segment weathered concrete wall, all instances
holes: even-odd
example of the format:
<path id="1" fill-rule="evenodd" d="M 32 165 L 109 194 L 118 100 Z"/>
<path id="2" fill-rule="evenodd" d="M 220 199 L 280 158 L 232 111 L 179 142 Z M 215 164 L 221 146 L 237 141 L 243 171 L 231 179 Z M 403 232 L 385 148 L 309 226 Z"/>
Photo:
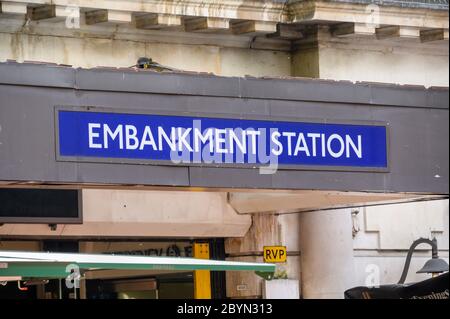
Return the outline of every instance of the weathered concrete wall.
<path id="1" fill-rule="evenodd" d="M 342 37 L 332 37 L 328 28 L 319 28 L 315 41 L 307 40 L 298 44 L 297 49 L 293 54 L 292 61 L 292 75 L 335 80 L 345 80 L 355 82 L 362 81 L 429 86 L 449 86 L 449 58 L 448 41 L 442 40 L 422 43 L 417 39 L 408 39 L 378 40 L 374 37 L 360 37 L 356 36 Z"/>
<path id="2" fill-rule="evenodd" d="M 357 230 L 354 240 L 356 274 L 356 280 L 359 285 L 366 285 L 366 280 L 370 280 L 369 274 L 378 275 L 380 284 L 396 283 L 400 278 L 406 257 L 406 253 L 413 241 L 421 237 L 430 238 L 437 237 L 440 257 L 448 259 L 449 241 L 449 200 L 437 200 L 425 202 L 390 205 L 374 207 L 359 208 L 359 212 L 353 219 L 353 227 Z M 432 255 L 429 245 L 420 245 L 414 254 L 406 282 L 413 282 L 428 279 L 430 275 L 416 273 Z"/>
<path id="3" fill-rule="evenodd" d="M 49 36 L 43 36 L 22 34 L 0 33 L 0 62 L 9 59 L 20 61 L 28 60 L 71 65 L 75 67 L 93 68 L 98 66 L 119 67 L 129 67 L 135 64 L 138 58 L 146 56 L 163 65 L 182 70 L 200 72 L 210 72 L 218 75 L 235 76 L 242 76 L 249 75 L 258 77 L 263 76 L 289 76 L 291 72 L 290 54 L 285 52 L 222 47 L 209 45 L 197 45 L 169 44 L 153 42 L 134 41 L 100 38 Z"/>
<path id="4" fill-rule="evenodd" d="M 86 189 L 83 192 L 83 224 L 77 225 L 59 225 L 54 232 L 46 225 L 22 224 L 6 224 L 0 227 L 0 236 L 13 235 L 18 236 L 81 237 L 182 237 L 186 238 L 199 237 L 243 237 L 251 225 L 251 219 L 249 215 L 238 215 L 227 202 L 226 193 L 217 192 L 145 191 Z"/>
<path id="5" fill-rule="evenodd" d="M 380 82 L 402 84 L 423 85 L 427 87 L 432 86 L 449 86 L 449 62 L 448 55 L 437 55 L 425 54 L 415 51 L 406 52 L 404 51 L 397 52 L 386 47 L 377 48 L 377 50 L 365 49 L 344 49 L 337 47 L 324 47 L 319 49 L 320 78 L 326 79 L 375 82 Z"/>
<path id="6" fill-rule="evenodd" d="M 144 56 L 150 57 L 159 63 L 182 70 L 200 72 L 210 72 L 218 75 L 231 76 L 295 76 L 339 80 L 379 82 L 433 86 L 449 86 L 448 49 L 441 45 L 433 44 L 392 44 L 380 41 L 375 45 L 360 43 L 356 40 L 337 41 L 325 39 L 316 49 L 310 45 L 291 54 L 287 52 L 223 47 L 211 45 L 193 45 L 124 40 L 104 38 L 45 36 L 22 34 L 0 33 L 0 61 L 11 59 L 19 61 L 29 60 L 71 65 L 88 68 L 100 66 L 117 67 L 128 67 L 136 63 L 138 58 Z"/>

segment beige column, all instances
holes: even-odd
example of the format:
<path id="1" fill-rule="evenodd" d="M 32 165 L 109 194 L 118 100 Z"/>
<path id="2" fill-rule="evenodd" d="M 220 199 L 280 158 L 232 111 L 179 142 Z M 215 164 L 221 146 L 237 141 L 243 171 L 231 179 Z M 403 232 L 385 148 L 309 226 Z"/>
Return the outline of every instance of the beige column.
<path id="1" fill-rule="evenodd" d="M 229 256 L 228 260 L 236 261 L 255 262 L 263 262 L 263 246 L 286 246 L 287 252 L 287 262 L 278 264 L 274 277 L 279 278 L 295 280 L 297 284 L 300 276 L 300 267 L 298 241 L 298 214 L 280 215 L 273 213 L 257 213 L 252 216 L 252 225 L 244 237 L 238 238 L 228 238 L 225 242 L 225 246 L 226 252 Z M 227 297 L 232 298 L 263 298 L 263 290 L 264 280 L 253 272 L 238 272 L 226 271 L 226 283 Z"/>
<path id="2" fill-rule="evenodd" d="M 342 210 L 337 210 L 313 212 L 300 214 L 300 237 L 301 267 L 302 273 L 301 277 L 302 295 L 303 298 L 343 298 L 345 290 L 354 286 L 355 281 L 351 213 L 349 209 Z"/>

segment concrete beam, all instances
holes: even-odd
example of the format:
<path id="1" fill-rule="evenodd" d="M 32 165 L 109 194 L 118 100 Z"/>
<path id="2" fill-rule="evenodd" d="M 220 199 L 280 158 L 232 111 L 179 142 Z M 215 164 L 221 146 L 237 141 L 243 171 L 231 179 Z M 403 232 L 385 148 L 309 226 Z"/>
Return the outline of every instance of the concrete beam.
<path id="1" fill-rule="evenodd" d="M 200 18 L 194 18 L 184 19 L 184 27 L 186 32 L 206 32 L 229 31 L 230 26 L 229 19 L 211 18 L 202 17 Z"/>
<path id="2" fill-rule="evenodd" d="M 135 16 L 135 22 L 136 28 L 141 29 L 156 29 L 177 28 L 182 28 L 182 21 L 181 16 L 172 15 L 152 14 L 147 15 Z"/>
<path id="3" fill-rule="evenodd" d="M 434 41 L 437 41 L 448 40 L 448 28 L 447 30 L 443 29 L 430 29 L 428 30 L 421 30 L 420 33 L 420 39 L 422 43 Z"/>
<path id="4" fill-rule="evenodd" d="M 332 36 L 335 37 L 342 37 L 363 36 L 371 36 L 375 35 L 375 27 L 370 26 L 365 24 L 353 23 L 340 23 L 335 25 L 334 25 L 330 28 Z"/>
<path id="5" fill-rule="evenodd" d="M 34 21 L 41 20 L 51 19 L 56 17 L 56 6 L 54 5 L 39 5 L 41 6 L 33 7 L 28 7 L 27 13 L 29 18 Z"/>
<path id="6" fill-rule="evenodd" d="M 131 12 L 126 11 L 108 10 L 101 9 L 99 10 L 89 11 L 85 13 L 85 21 L 87 25 L 104 24 L 122 24 L 131 23 L 132 19 Z"/>
<path id="7" fill-rule="evenodd" d="M 65 20 L 69 14 L 73 15 L 76 9 L 72 8 L 68 11 L 66 6 L 52 5 L 38 5 L 40 6 L 30 7 L 30 5 L 27 9 L 27 14 L 30 19 L 34 21 L 38 21 L 43 20 L 53 22 L 59 22 Z M 79 16 L 79 11 L 77 15 Z"/>
<path id="8" fill-rule="evenodd" d="M 269 34 L 268 37 L 273 38 L 278 38 L 288 40 L 297 40 L 303 38 L 303 33 L 299 30 L 297 25 L 278 24 L 276 27 L 276 32 L 272 34 Z"/>
<path id="9" fill-rule="evenodd" d="M 395 38 L 400 36 L 400 26 L 386 26 L 384 27 L 376 28 L 376 38 L 380 40 L 391 38 Z"/>
<path id="10" fill-rule="evenodd" d="M 277 23 L 260 21 L 252 21 L 246 20 L 248 21 L 240 21 L 232 23 L 231 28 L 233 34 L 239 35 L 244 34 L 249 35 L 264 34 L 273 33 L 277 31 Z"/>
<path id="11" fill-rule="evenodd" d="M 0 236 L 15 236 L 91 237 L 96 236 L 112 237 L 116 236 L 123 237 L 197 237 L 201 238 L 222 237 L 241 237 L 245 235 L 252 224 L 250 215 L 238 215 L 227 202 L 227 194 L 223 192 L 143 191 L 92 189 L 83 191 L 82 198 L 83 224 L 76 224 L 59 227 L 53 232 L 46 224 L 6 224 L 0 228 Z"/>
<path id="12" fill-rule="evenodd" d="M 4 1 L 0 2 L 0 14 L 5 15 L 26 15 L 27 13 L 27 7 L 26 3 L 21 3 L 13 2 Z"/>
<path id="13" fill-rule="evenodd" d="M 410 201 L 418 197 L 417 195 L 372 193 L 317 191 L 302 191 L 296 192 L 250 193 L 242 193 L 234 192 L 229 194 L 229 204 L 240 214 L 269 213 L 273 212 L 284 213 L 298 212 L 311 210 L 340 207 L 350 207 L 371 204 Z"/>
<path id="14" fill-rule="evenodd" d="M 413 27 L 393 26 L 385 26 L 376 29 L 376 38 L 380 40 L 397 38 L 398 39 L 419 39 L 420 35 L 420 29 L 418 28 Z"/>

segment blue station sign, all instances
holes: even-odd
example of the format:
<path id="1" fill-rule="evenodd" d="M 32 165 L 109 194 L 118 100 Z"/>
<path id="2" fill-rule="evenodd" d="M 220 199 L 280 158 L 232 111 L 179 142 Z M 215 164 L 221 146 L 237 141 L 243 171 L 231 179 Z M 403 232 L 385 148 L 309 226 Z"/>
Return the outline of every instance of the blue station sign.
<path id="1" fill-rule="evenodd" d="M 277 165 L 296 168 L 303 166 L 321 168 L 387 170 L 388 164 L 387 127 L 383 125 L 323 123 L 236 119 L 205 117 L 121 113 L 100 111 L 79 111 L 56 109 L 58 159 L 63 160 L 128 161 L 140 163 L 151 162 L 174 164 L 184 164 L 248 166 Z"/>

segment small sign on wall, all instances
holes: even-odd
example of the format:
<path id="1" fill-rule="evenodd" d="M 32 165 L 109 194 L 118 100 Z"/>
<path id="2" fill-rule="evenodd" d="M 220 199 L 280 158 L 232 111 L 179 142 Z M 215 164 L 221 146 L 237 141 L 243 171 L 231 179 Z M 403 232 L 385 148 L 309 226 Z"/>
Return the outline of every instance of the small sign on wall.
<path id="1" fill-rule="evenodd" d="M 7 223 L 62 224 L 82 224 L 82 191 L 75 189 L 41 188 L 0 188 L 0 223 Z"/>
<path id="2" fill-rule="evenodd" d="M 287 258 L 287 251 L 286 246 L 264 246 L 263 249 L 263 256 L 264 262 L 271 263 L 282 263 L 286 262 Z"/>

